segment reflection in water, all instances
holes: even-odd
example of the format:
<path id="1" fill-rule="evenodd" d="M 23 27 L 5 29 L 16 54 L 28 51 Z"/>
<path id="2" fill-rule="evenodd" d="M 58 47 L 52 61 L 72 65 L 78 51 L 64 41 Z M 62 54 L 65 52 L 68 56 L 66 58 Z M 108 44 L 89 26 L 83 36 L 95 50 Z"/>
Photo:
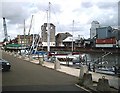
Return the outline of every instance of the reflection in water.
<path id="1" fill-rule="evenodd" d="M 112 65 L 110 66 L 116 65 L 120 65 L 120 54 L 109 53 L 107 56 L 107 53 L 102 54 L 104 53 L 88 53 L 90 54 L 86 54 L 87 58 L 88 63 L 89 62 L 93 62 L 97 61 L 101 62 L 99 61 L 108 62 L 108 64 Z M 106 56 L 105 57 L 105 55 L 106 55 Z M 98 61 L 98 59 L 99 59 L 99 60 Z"/>

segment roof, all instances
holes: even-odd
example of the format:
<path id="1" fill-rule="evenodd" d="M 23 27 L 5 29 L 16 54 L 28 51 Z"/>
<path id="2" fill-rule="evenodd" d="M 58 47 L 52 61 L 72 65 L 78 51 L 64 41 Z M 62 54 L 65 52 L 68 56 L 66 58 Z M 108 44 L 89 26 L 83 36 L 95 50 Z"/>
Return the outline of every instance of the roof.
<path id="1" fill-rule="evenodd" d="M 102 26 L 104 27 L 95 28 L 98 29 L 107 29 L 105 28 L 112 30 L 112 27 L 110 26 Z"/>
<path id="2" fill-rule="evenodd" d="M 6 45 L 6 47 L 21 47 L 23 45 L 19 44 L 10 44 Z"/>
<path id="3" fill-rule="evenodd" d="M 45 23 L 41 26 L 47 26 L 48 24 L 49 23 Z M 50 24 L 50 25 L 55 27 L 55 25 L 51 23 Z"/>
<path id="4" fill-rule="evenodd" d="M 62 41 L 64 42 L 72 42 L 72 37 L 68 37 L 64 40 Z M 75 41 L 74 37 L 73 40 L 74 41 Z"/>
<path id="5" fill-rule="evenodd" d="M 99 24 L 99 22 L 97 21 L 92 21 L 92 23 Z"/>
<path id="6" fill-rule="evenodd" d="M 56 36 L 56 38 L 60 38 L 59 37 L 63 40 L 64 40 L 68 37 L 72 36 L 70 33 L 66 32 L 67 33 L 58 33 Z"/>
<path id="7" fill-rule="evenodd" d="M 24 39 L 24 35 L 17 35 L 17 38 Z M 32 39 L 33 35 L 32 33 L 29 37 L 29 35 L 25 35 L 25 38 L 30 38 L 31 37 Z M 38 34 L 34 34 L 34 37 L 39 36 Z"/>

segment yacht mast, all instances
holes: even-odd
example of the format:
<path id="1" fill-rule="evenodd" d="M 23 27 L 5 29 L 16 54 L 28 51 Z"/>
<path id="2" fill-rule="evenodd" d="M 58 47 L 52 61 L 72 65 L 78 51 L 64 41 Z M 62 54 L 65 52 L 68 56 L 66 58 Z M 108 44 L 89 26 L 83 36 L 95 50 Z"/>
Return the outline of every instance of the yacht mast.
<path id="1" fill-rule="evenodd" d="M 47 40 L 48 46 L 47 47 L 47 51 L 50 52 L 50 5 L 51 3 L 49 1 L 49 6 L 47 15 L 48 19 L 47 17 L 48 24 L 47 22 L 48 29 L 47 34 Z"/>
<path id="2" fill-rule="evenodd" d="M 73 51 L 73 46 L 74 48 L 73 43 L 73 38 L 74 26 L 74 21 L 73 19 L 73 23 L 72 34 L 72 53 Z"/>
<path id="3" fill-rule="evenodd" d="M 25 18 L 24 20 L 24 45 L 26 48 L 26 33 L 25 22 Z"/>

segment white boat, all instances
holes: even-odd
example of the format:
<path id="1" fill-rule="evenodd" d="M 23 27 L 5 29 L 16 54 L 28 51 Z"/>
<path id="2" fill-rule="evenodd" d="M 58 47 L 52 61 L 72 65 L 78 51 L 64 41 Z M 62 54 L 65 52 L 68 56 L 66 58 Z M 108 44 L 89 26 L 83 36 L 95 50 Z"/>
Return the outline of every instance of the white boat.
<path id="1" fill-rule="evenodd" d="M 96 72 L 106 74 L 110 74 L 114 75 L 115 73 L 114 67 L 101 67 L 97 69 L 96 68 Z"/>
<path id="2" fill-rule="evenodd" d="M 50 62 L 55 62 L 53 61 L 57 60 L 61 63 L 59 64 L 67 64 L 71 65 L 81 63 L 81 61 L 84 56 L 83 54 L 79 54 L 71 55 L 73 54 L 69 54 L 67 55 L 54 55 L 51 57 L 49 59 Z"/>

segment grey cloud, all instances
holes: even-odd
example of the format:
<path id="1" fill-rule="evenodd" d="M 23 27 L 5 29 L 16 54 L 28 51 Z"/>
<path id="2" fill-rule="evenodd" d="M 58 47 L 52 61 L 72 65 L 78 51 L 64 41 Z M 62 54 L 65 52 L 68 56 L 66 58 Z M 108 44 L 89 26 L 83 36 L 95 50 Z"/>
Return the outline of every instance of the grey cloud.
<path id="1" fill-rule="evenodd" d="M 119 14 L 118 16 L 117 4 L 119 3 L 115 2 L 100 2 L 96 3 L 93 3 L 93 7 L 95 5 L 99 8 L 98 11 L 100 12 L 96 12 L 94 8 L 93 10 L 94 7 L 90 8 L 87 8 L 87 11 L 85 7 L 81 7 L 81 10 L 80 8 L 75 11 L 78 15 L 79 11 L 83 11 L 81 12 L 87 15 L 89 15 L 89 19 L 87 23 L 88 24 L 92 24 L 90 23 L 94 20 L 99 21 L 101 25 L 106 26 L 113 26 L 114 27 L 118 25 L 118 21 L 119 19 L 118 18 Z"/>
<path id="2" fill-rule="evenodd" d="M 75 24 L 74 26 L 74 30 L 72 24 L 67 24 L 69 25 L 59 25 L 59 28 L 58 25 L 56 29 L 58 29 L 55 31 L 60 32 L 68 32 L 72 33 L 72 30 L 74 33 L 78 32 L 83 33 L 86 31 L 90 31 L 88 30 L 89 28 L 88 24 L 87 26 L 80 24 Z M 74 34 L 74 35 L 75 35 L 75 34 Z"/>
<path id="3" fill-rule="evenodd" d="M 87 8 L 89 8 L 93 6 L 93 3 L 89 2 L 82 2 L 81 6 L 82 4 L 82 7 Z"/>
<path id="4" fill-rule="evenodd" d="M 99 7 L 97 8 L 106 9 L 114 9 L 115 11 L 115 8 L 117 12 L 117 2 L 98 2 L 96 5 Z"/>
<path id="5" fill-rule="evenodd" d="M 81 8 L 79 7 L 73 10 L 73 12 L 78 12 L 83 11 L 81 12 L 86 11 L 86 9 L 89 9 L 94 6 L 94 3 L 90 2 L 82 2 L 81 4 Z"/>
<path id="6" fill-rule="evenodd" d="M 52 6 L 53 11 L 51 12 L 56 13 L 60 13 L 63 12 L 59 9 L 61 9 L 61 6 L 57 4 L 56 4 Z"/>
<path id="7" fill-rule="evenodd" d="M 118 23 L 118 16 L 117 12 L 106 13 L 102 12 L 98 15 L 96 16 L 91 16 L 91 17 L 88 23 L 92 24 L 90 23 L 94 20 L 95 20 L 99 22 L 101 26 L 111 26 L 116 27 Z"/>
<path id="8" fill-rule="evenodd" d="M 50 6 L 51 10 L 51 13 L 56 13 L 54 14 L 58 13 L 61 13 L 61 9 L 60 11 L 61 8 L 59 4 L 52 4 L 51 2 L 51 8 Z M 45 3 L 40 3 L 36 4 L 36 5 L 38 9 L 39 10 L 45 12 L 46 12 L 47 9 L 48 11 L 49 4 L 48 6 L 48 1 L 45 5 Z"/>
<path id="9" fill-rule="evenodd" d="M 120 30 L 120 2 L 119 0 L 118 7 L 118 24 Z"/>
<path id="10" fill-rule="evenodd" d="M 24 2 L 2 2 L 2 17 L 4 17 L 9 20 L 9 23 L 14 24 L 22 24 L 24 19 L 26 19 L 29 15 L 30 17 L 30 10 L 28 10 L 27 6 L 28 8 L 30 3 Z"/>

